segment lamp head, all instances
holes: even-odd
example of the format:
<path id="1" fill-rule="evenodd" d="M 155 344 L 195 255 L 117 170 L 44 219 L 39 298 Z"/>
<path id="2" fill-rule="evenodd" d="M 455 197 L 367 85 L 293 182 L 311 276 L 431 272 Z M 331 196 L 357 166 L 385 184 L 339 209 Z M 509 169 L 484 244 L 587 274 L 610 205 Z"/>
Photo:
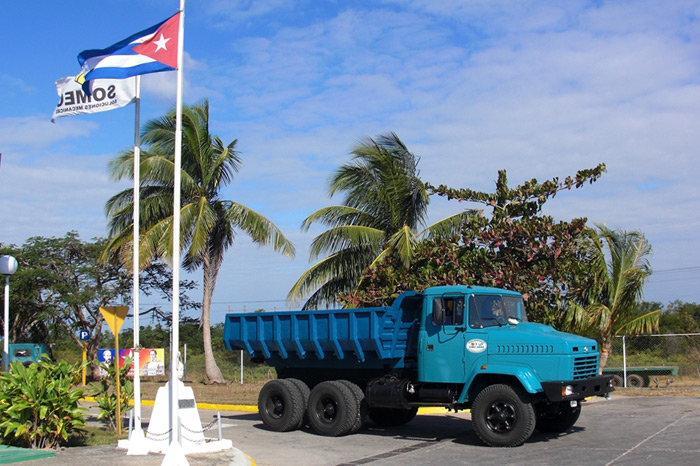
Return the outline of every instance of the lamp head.
<path id="1" fill-rule="evenodd" d="M 13 257 L 8 255 L 0 256 L 0 275 L 11 275 L 15 273 L 17 269 L 18 265 L 17 260 Z"/>

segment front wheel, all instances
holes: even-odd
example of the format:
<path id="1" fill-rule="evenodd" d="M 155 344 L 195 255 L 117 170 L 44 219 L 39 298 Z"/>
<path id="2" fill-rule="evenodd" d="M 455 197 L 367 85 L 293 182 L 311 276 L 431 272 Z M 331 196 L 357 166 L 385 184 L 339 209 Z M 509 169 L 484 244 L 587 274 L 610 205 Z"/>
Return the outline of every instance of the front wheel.
<path id="1" fill-rule="evenodd" d="M 569 402 L 562 402 L 555 410 L 544 412 L 538 416 L 535 428 L 541 432 L 558 433 L 564 432 L 571 428 L 577 421 L 581 412 L 581 405 L 579 401 L 576 407 L 571 407 Z"/>
<path id="2" fill-rule="evenodd" d="M 472 422 L 477 436 L 487 445 L 497 447 L 516 447 L 522 445 L 531 435 L 535 427 L 536 418 L 534 408 L 527 398 L 526 394 L 505 384 L 495 384 L 487 387 L 478 394 L 472 406 Z"/>

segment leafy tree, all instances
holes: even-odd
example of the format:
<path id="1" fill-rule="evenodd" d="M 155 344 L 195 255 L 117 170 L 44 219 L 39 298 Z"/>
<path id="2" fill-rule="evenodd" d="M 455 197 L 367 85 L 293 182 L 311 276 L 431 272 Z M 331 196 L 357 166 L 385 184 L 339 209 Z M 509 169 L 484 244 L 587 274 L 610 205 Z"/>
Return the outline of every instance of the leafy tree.
<path id="1" fill-rule="evenodd" d="M 660 309 L 638 315 L 640 300 L 644 284 L 652 272 L 647 258 L 651 253 L 651 247 L 642 233 L 612 230 L 603 225 L 597 225 L 597 235 L 592 237 L 591 248 L 591 270 L 593 279 L 585 294 L 585 307 L 572 303 L 574 318 L 579 324 L 584 318 L 589 326 L 595 329 L 600 341 L 601 349 L 600 368 L 604 368 L 611 351 L 614 337 L 620 334 L 632 335 L 644 333 L 650 333 L 659 328 Z"/>
<path id="2" fill-rule="evenodd" d="M 700 332 L 700 305 L 694 303 L 682 302 L 677 300 L 670 303 L 663 311 L 660 318 L 660 333 L 696 333 Z M 645 308 L 651 310 L 661 309 L 661 303 L 641 303 Z"/>
<path id="3" fill-rule="evenodd" d="M 260 245 L 268 245 L 287 256 L 294 256 L 294 247 L 270 220 L 242 204 L 221 198 L 221 189 L 231 181 L 242 161 L 235 150 L 236 140 L 226 144 L 209 132 L 209 103 L 205 100 L 201 104 L 183 107 L 182 118 L 183 135 L 181 185 L 181 232 L 180 244 L 185 252 L 183 260 L 185 269 L 192 271 L 201 267 L 203 274 L 203 299 L 201 317 L 207 377 L 216 384 L 224 381 L 211 349 L 210 309 L 217 278 L 226 251 L 234 242 L 238 228 Z M 172 111 L 162 118 L 149 121 L 142 131 L 143 142 L 148 149 L 141 152 L 140 261 L 142 267 L 158 257 L 172 260 L 173 187 L 175 128 L 175 112 Z M 127 189 L 112 197 L 105 206 L 110 220 L 110 240 L 106 251 L 118 254 L 124 264 L 131 264 L 133 226 L 133 190 Z M 114 179 L 133 178 L 133 151 L 126 151 L 112 161 L 110 168 Z"/>
<path id="4" fill-rule="evenodd" d="M 552 217 L 540 215 L 543 205 L 561 191 L 582 187 L 585 183 L 597 180 L 605 170 L 605 164 L 593 168 L 579 171 L 574 177 L 567 177 L 563 182 L 556 178 L 543 182 L 533 179 L 513 188 L 508 186 L 506 170 L 499 171 L 495 189 L 493 193 L 426 185 L 428 192 L 460 201 L 482 204 L 487 209 L 491 209 L 490 216 L 473 216 L 464 223 L 459 234 L 452 237 L 427 241 L 419 247 L 411 264 L 407 267 L 394 261 L 367 273 L 358 291 L 343 296 L 342 301 L 354 305 L 369 305 L 388 304 L 402 291 L 412 289 L 421 290 L 430 286 L 458 284 L 474 284 L 512 289 L 523 292 L 528 301 L 530 319 L 562 328 L 566 323 L 563 312 L 568 301 L 579 296 L 587 285 L 588 278 L 585 268 L 586 250 L 579 245 L 590 233 L 584 218 L 555 222 Z"/>
<path id="5" fill-rule="evenodd" d="M 447 236 L 456 232 L 463 221 L 475 212 L 471 211 L 463 212 L 447 218 L 421 231 L 417 229 L 425 225 L 429 199 L 417 168 L 419 160 L 393 132 L 375 139 L 369 138 L 352 149 L 352 161 L 340 167 L 331 177 L 329 191 L 331 197 L 337 193 L 345 194 L 344 204 L 320 209 L 302 221 L 302 229 L 307 231 L 316 221 L 330 228 L 315 238 L 311 245 L 311 260 L 327 256 L 302 274 L 288 294 L 289 302 L 298 303 L 308 296 L 303 308 L 308 309 L 335 303 L 338 293 L 353 291 L 358 284 L 364 272 L 390 257 L 404 265 L 409 264 L 421 237 Z"/>
<path id="6" fill-rule="evenodd" d="M 105 239 L 95 239 L 89 242 L 83 242 L 75 232 L 68 232 L 64 238 L 33 237 L 28 239 L 21 247 L 7 247 L 17 259 L 19 264 L 10 294 L 11 316 L 11 340 L 18 342 L 45 342 L 68 338 L 79 349 L 83 344 L 77 334 L 78 329 L 90 330 L 90 339 L 85 342 L 88 361 L 96 360 L 102 337 L 104 319 L 98 307 L 130 302 L 132 282 L 127 271 L 118 263 L 107 263 L 99 260 L 106 243 Z M 141 289 L 145 294 L 160 293 L 172 281 L 172 275 L 157 264 L 149 267 L 143 274 L 150 278 L 141 282 Z M 186 304 L 191 302 L 184 292 L 193 285 L 182 282 L 181 299 Z M 99 378 L 99 369 L 92 364 L 91 371 L 92 378 Z"/>

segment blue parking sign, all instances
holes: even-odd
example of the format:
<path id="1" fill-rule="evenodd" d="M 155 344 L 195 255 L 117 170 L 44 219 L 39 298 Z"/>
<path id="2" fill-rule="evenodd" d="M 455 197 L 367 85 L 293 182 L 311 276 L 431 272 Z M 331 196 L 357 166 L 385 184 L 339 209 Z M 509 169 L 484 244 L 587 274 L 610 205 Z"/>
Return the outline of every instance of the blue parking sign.
<path id="1" fill-rule="evenodd" d="M 82 341 L 86 341 L 90 339 L 90 332 L 89 330 L 81 329 L 79 331 L 79 339 Z"/>

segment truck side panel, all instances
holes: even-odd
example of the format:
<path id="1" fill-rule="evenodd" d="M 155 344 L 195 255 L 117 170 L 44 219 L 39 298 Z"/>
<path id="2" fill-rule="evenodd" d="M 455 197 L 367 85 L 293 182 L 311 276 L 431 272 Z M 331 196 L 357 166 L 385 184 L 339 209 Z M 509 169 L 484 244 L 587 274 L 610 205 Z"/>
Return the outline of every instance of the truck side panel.
<path id="1" fill-rule="evenodd" d="M 318 362 L 330 359 L 334 360 L 334 367 L 392 367 L 403 368 L 407 355 L 415 355 L 418 319 L 410 320 L 402 318 L 402 309 L 391 307 L 378 307 L 352 310 L 309 311 L 230 314 L 226 315 L 223 340 L 228 349 L 244 349 L 253 358 L 262 358 L 275 368 L 304 367 L 321 367 Z"/>

